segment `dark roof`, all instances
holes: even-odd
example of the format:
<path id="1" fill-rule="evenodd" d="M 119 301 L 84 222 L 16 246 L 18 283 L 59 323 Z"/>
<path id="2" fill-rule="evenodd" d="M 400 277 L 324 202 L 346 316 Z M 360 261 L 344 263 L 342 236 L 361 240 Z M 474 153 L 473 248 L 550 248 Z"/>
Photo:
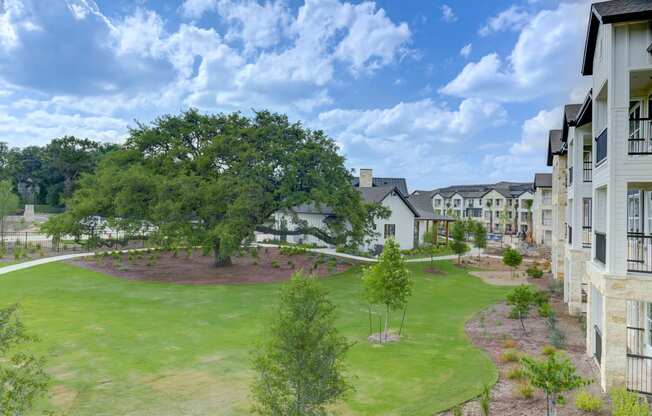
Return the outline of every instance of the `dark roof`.
<path id="1" fill-rule="evenodd" d="M 406 178 L 392 178 L 372 177 L 372 186 L 374 187 L 393 186 L 398 188 L 404 195 L 408 195 L 408 191 L 406 182 Z M 353 184 L 355 187 L 359 187 L 359 177 L 353 177 Z"/>
<path id="2" fill-rule="evenodd" d="M 552 186 L 552 174 L 550 173 L 535 173 L 534 182 L 534 189 L 542 187 L 551 188 Z"/>
<path id="3" fill-rule="evenodd" d="M 322 214 L 329 215 L 335 213 L 329 206 L 323 205 L 318 206 L 314 203 L 305 203 L 307 204 L 302 204 L 293 208 L 293 211 L 297 213 L 316 214 Z"/>
<path id="4" fill-rule="evenodd" d="M 561 141 L 566 143 L 568 138 L 568 133 L 569 127 L 575 126 L 578 113 L 582 106 L 582 104 L 568 104 L 564 106 L 562 126 L 562 132 Z"/>
<path id="5" fill-rule="evenodd" d="M 455 221 L 455 218 L 444 215 L 436 215 L 434 211 L 432 199 L 434 195 L 434 191 L 416 191 L 409 195 L 408 199 L 419 212 L 419 220 L 427 220 L 450 221 Z"/>
<path id="6" fill-rule="evenodd" d="M 449 198 L 457 193 L 466 198 L 481 198 L 490 191 L 495 190 L 505 197 L 517 197 L 527 190 L 531 190 L 533 186 L 533 183 L 510 182 L 503 181 L 493 184 L 461 185 L 449 186 L 449 187 L 437 189 L 432 192 L 433 196 L 439 194 L 445 198 Z"/>
<path id="7" fill-rule="evenodd" d="M 408 207 L 418 218 L 419 212 L 411 203 L 408 199 L 405 194 L 402 193 L 398 187 L 389 185 L 390 186 L 368 187 L 359 187 L 357 188 L 361 195 L 363 199 L 367 202 L 374 202 L 379 203 L 383 201 L 390 193 L 395 192 L 396 194 Z"/>
<path id="8" fill-rule="evenodd" d="M 547 165 L 552 167 L 553 155 L 558 155 L 563 153 L 562 134 L 562 130 L 549 130 L 548 148 Z"/>
<path id="9" fill-rule="evenodd" d="M 587 32 L 582 68 L 582 75 L 593 75 L 593 60 L 595 52 L 598 31 L 600 24 L 607 24 L 652 19 L 652 1 L 648 0 L 612 0 L 592 4 Z"/>
<path id="10" fill-rule="evenodd" d="M 577 126 L 580 127 L 587 124 L 592 122 L 592 89 L 590 89 L 586 96 L 581 108 L 578 112 L 576 123 Z"/>

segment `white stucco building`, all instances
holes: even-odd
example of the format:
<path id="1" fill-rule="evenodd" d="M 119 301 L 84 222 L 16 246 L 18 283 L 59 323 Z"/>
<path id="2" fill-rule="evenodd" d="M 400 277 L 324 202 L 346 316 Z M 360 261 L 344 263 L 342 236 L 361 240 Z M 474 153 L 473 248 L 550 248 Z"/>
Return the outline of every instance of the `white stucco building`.
<path id="1" fill-rule="evenodd" d="M 553 224 L 552 201 L 552 174 L 548 173 L 536 173 L 534 180 L 533 224 L 533 239 L 536 244 L 540 244 L 548 247 L 552 247 L 552 232 Z"/>

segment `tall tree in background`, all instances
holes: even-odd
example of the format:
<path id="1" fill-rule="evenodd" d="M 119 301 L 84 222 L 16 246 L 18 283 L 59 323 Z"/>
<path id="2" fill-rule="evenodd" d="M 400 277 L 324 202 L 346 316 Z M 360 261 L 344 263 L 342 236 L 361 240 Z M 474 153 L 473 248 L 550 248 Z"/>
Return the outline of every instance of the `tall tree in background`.
<path id="1" fill-rule="evenodd" d="M 19 207 L 19 199 L 17 195 L 13 192 L 13 187 L 12 183 L 8 180 L 2 180 L 0 183 L 0 234 L 4 238 L 5 226 L 5 220 L 8 215 L 16 211 Z M 4 242 L 4 239 L 1 240 Z"/>
<path id="2" fill-rule="evenodd" d="M 132 130 L 126 144 L 103 159 L 94 174 L 83 176 L 78 189 L 69 201 L 65 217 L 57 219 L 60 230 L 74 235 L 89 234 L 87 219 L 100 216 L 119 228 L 129 230 L 140 228 L 144 222 L 154 225 L 160 238 L 168 242 L 178 241 L 212 248 L 216 266 L 229 265 L 231 254 L 257 230 L 273 234 L 309 234 L 333 245 L 361 241 L 375 230 L 374 218 L 389 214 L 378 204 L 364 204 L 357 190 L 351 185 L 352 178 L 334 141 L 319 131 L 307 130 L 298 123 L 290 123 L 286 116 L 259 111 L 252 119 L 239 114 L 202 115 L 194 109 L 176 116 L 166 116 L 156 119 L 152 126 L 140 124 Z M 299 219 L 292 209 L 306 202 L 328 208 L 333 212 L 324 227 L 315 227 Z M 280 211 L 292 213 L 296 228 L 284 231 L 275 229 L 271 222 L 273 214 Z"/>
<path id="3" fill-rule="evenodd" d="M 262 415 L 307 416 L 321 416 L 326 414 L 327 407 L 337 402 L 350 387 L 345 380 L 343 358 L 350 345 L 343 337 L 339 335 L 335 326 L 335 307 L 327 298 L 325 292 L 314 279 L 295 274 L 290 281 L 282 287 L 278 305 L 271 315 L 273 317 L 263 343 L 254 353 L 254 369 L 256 373 L 256 379 L 252 387 L 255 403 L 253 409 L 255 413 Z"/>
<path id="4" fill-rule="evenodd" d="M 36 339 L 28 334 L 18 315 L 18 306 L 14 305 L 0 310 L 0 416 L 15 416 L 25 414 L 33 405 L 34 401 L 45 393 L 50 379 L 44 369 L 44 359 L 31 354 L 25 350 L 25 345 Z"/>

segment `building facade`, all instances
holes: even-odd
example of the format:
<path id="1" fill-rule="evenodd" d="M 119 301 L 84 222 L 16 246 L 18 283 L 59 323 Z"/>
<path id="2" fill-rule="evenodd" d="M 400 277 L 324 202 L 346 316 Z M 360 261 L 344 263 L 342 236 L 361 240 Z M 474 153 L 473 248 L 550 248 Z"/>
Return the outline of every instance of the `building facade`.
<path id="1" fill-rule="evenodd" d="M 533 239 L 535 243 L 548 247 L 552 247 L 552 230 L 553 226 L 552 197 L 552 174 L 548 173 L 536 173 L 534 180 L 533 224 Z"/>

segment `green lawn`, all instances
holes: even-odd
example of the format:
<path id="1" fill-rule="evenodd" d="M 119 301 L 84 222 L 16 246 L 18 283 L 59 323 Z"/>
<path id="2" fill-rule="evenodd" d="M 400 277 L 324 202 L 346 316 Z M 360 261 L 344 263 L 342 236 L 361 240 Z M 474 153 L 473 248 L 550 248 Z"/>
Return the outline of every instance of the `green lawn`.
<path id="1" fill-rule="evenodd" d="M 55 378 L 48 401 L 38 405 L 72 415 L 249 415 L 248 390 L 252 374 L 249 369 L 250 350 L 260 335 L 276 296 L 278 284 L 230 286 L 187 286 L 126 281 L 64 264 L 49 264 L 0 276 L 0 307 L 17 301 L 22 305 L 24 322 L 42 338 L 36 348 L 49 356 L 50 372 Z M 333 278 L 322 281 L 339 307 L 339 326 L 343 334 L 356 343 L 347 356 L 351 379 L 356 389 L 343 406 L 340 413 L 354 415 L 429 415 L 477 395 L 483 384 L 496 380 L 496 371 L 490 360 L 479 350 L 470 345 L 463 331 L 464 322 L 480 310 L 504 297 L 506 289 L 487 285 L 446 262 L 440 262 L 447 275 L 428 275 L 421 271 L 428 264 L 413 264 L 415 287 L 407 318 L 407 338 L 397 344 L 380 346 L 367 343 L 368 325 L 367 307 L 361 300 L 360 270 L 352 270 Z"/>

